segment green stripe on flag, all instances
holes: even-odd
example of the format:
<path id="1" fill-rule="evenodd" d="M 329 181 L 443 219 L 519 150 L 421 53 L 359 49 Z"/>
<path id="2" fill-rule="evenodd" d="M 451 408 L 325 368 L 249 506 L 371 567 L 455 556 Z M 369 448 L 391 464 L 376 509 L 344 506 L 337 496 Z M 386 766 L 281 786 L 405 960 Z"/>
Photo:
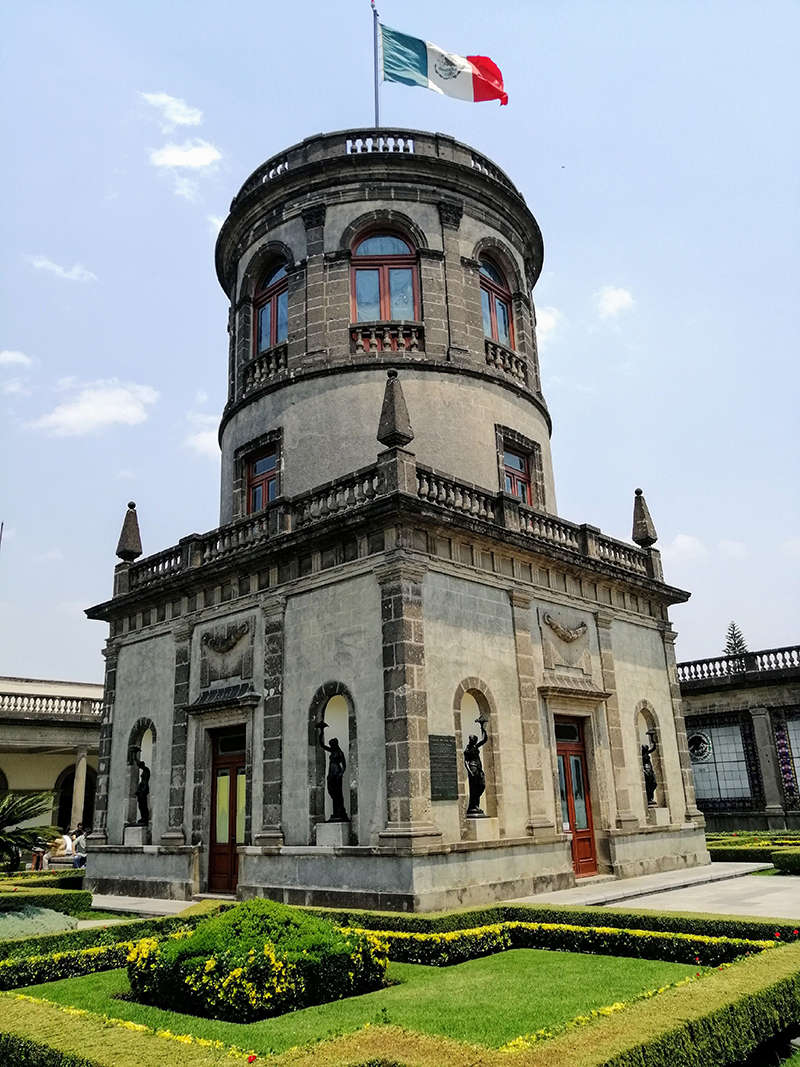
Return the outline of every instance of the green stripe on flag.
<path id="1" fill-rule="evenodd" d="M 399 82 L 412 86 L 429 87 L 427 50 L 426 41 L 409 36 L 380 23 L 382 50 L 382 67 L 384 80 Z"/>

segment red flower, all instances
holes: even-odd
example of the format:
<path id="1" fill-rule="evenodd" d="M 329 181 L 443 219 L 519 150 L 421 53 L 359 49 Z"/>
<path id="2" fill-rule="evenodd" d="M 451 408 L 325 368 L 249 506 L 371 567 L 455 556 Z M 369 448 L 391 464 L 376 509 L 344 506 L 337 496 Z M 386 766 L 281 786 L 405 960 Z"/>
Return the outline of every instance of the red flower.
<path id="1" fill-rule="evenodd" d="M 777 938 L 780 938 L 780 932 L 778 931 L 776 931 L 774 936 Z"/>
<path id="2" fill-rule="evenodd" d="M 799 932 L 796 928 L 793 932 L 793 933 L 796 937 L 800 931 Z"/>
<path id="3" fill-rule="evenodd" d="M 250 1063 L 254 1063 L 257 1058 L 255 1054 L 248 1056 L 248 1058 L 247 1062 Z"/>

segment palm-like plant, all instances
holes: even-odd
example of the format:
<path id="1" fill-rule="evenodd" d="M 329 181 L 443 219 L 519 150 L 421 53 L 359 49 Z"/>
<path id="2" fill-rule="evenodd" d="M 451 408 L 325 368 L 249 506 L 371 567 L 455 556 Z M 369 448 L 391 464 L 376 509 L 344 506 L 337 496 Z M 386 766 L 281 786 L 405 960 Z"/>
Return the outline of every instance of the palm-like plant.
<path id="1" fill-rule="evenodd" d="M 34 847 L 43 832 L 43 826 L 20 827 L 19 824 L 50 813 L 53 806 L 53 793 L 44 791 L 25 793 L 10 791 L 0 794 L 0 866 L 12 869 L 18 866 L 20 850 Z"/>

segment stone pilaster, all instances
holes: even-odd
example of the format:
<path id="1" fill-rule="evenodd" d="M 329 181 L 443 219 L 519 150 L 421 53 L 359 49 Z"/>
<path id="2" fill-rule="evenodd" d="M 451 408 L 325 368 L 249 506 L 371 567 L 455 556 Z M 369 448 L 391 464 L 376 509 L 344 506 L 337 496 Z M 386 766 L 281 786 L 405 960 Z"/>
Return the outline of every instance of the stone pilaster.
<path id="1" fill-rule="evenodd" d="M 457 362 L 466 356 L 468 349 L 463 273 L 460 253 L 459 230 L 464 208 L 463 202 L 456 200 L 446 200 L 438 204 L 441 223 L 444 254 L 445 278 L 445 302 L 448 318 L 448 358 Z"/>
<path id="2" fill-rule="evenodd" d="M 408 560 L 398 560 L 377 568 L 376 574 L 381 590 L 384 690 L 385 747 L 388 823 L 380 835 L 381 845 L 404 851 L 427 847 L 442 837 L 432 820 L 422 601 L 422 582 L 425 568 Z"/>
<path id="3" fill-rule="evenodd" d="M 701 811 L 697 808 L 694 790 L 694 786 L 679 684 L 677 676 L 677 666 L 674 646 L 677 635 L 667 623 L 660 626 L 669 681 L 676 735 L 685 799 L 685 817 L 687 821 L 694 821 L 704 825 L 704 818 Z"/>
<path id="4" fill-rule="evenodd" d="M 114 709 L 116 684 L 118 645 L 109 639 L 103 652 L 105 660 L 104 703 L 99 739 L 98 758 L 98 768 L 95 798 L 94 824 L 91 839 L 98 844 L 105 844 L 107 840 L 108 801 Z M 121 773 L 126 773 L 126 768 L 122 767 Z"/>
<path id="5" fill-rule="evenodd" d="M 547 764 L 547 756 L 543 749 L 531 631 L 531 596 L 511 589 L 509 595 L 511 603 L 522 730 L 524 761 L 527 789 L 528 817 L 528 829 L 533 835 L 554 832 L 554 827 L 547 811 L 545 788 L 545 768 Z"/>
<path id="6" fill-rule="evenodd" d="M 264 639 L 264 697 L 263 720 L 263 771 L 261 828 L 255 836 L 255 844 L 265 847 L 280 846 L 283 842 L 282 821 L 282 761 L 284 638 L 285 597 L 274 597 L 262 603 Z"/>
<path id="7" fill-rule="evenodd" d="M 184 808 L 186 781 L 189 687 L 190 659 L 190 645 L 193 626 L 186 623 L 179 623 L 173 630 L 175 645 L 175 661 L 173 695 L 173 713 L 171 743 L 171 767 L 170 771 L 168 828 L 161 838 L 162 844 L 173 845 L 184 845 L 186 840 L 184 828 Z"/>
<path id="8" fill-rule="evenodd" d="M 768 709 L 764 707 L 753 707 L 749 709 L 753 724 L 755 744 L 764 791 L 765 810 L 770 828 L 784 829 L 784 811 L 782 801 L 782 792 L 775 737 Z"/>
<path id="9" fill-rule="evenodd" d="M 624 750 L 622 725 L 616 686 L 615 671 L 611 632 L 613 616 L 605 612 L 596 612 L 596 620 L 603 684 L 603 689 L 610 695 L 605 699 L 611 760 L 613 770 L 617 825 L 620 829 L 633 830 L 638 829 L 639 821 L 631 809 L 630 790 L 625 780 L 626 764 Z"/>
<path id="10" fill-rule="evenodd" d="M 323 351 L 326 346 L 326 310 L 324 264 L 324 228 L 327 208 L 323 202 L 307 205 L 302 211 L 302 216 L 307 232 L 306 292 L 306 350 L 309 355 Z"/>

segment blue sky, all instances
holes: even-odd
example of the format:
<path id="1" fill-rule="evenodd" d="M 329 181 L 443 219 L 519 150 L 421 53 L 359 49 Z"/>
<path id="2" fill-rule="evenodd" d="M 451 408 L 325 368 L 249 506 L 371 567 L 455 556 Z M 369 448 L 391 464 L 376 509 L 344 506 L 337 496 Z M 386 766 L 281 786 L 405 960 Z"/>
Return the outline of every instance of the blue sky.
<path id="1" fill-rule="evenodd" d="M 554 420 L 553 449 L 559 514 L 628 540 L 634 487 L 643 486 L 660 538 L 667 581 L 692 591 L 690 603 L 673 610 L 679 660 L 719 654 L 728 622 L 735 618 L 753 650 L 799 642 L 798 388 L 800 4 L 782 2 L 509 0 L 382 0 L 383 21 L 459 54 L 488 54 L 503 70 L 510 105 L 469 104 L 395 84 L 381 88 L 384 126 L 443 131 L 476 147 L 503 167 L 523 192 L 544 233 L 545 267 L 536 289 L 544 389 Z M 263 160 L 307 135 L 372 124 L 372 30 L 368 0 L 307 0 L 303 3 L 33 1 L 0 7 L 2 122 L 0 269 L 0 519 L 6 524 L 0 559 L 0 674 L 102 681 L 103 624 L 85 621 L 82 608 L 110 597 L 116 543 L 128 499 L 137 501 L 146 554 L 217 525 L 219 462 L 214 433 L 225 395 L 227 307 L 212 264 L 215 232 L 240 184 Z"/>

